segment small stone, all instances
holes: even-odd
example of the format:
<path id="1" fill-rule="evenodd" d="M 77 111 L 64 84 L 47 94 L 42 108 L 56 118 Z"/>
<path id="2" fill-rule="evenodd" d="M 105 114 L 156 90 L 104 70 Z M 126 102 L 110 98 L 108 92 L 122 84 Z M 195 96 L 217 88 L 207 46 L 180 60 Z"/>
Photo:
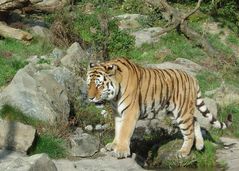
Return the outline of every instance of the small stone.
<path id="1" fill-rule="evenodd" d="M 93 126 L 91 125 L 87 125 L 85 128 L 86 131 L 92 131 L 93 130 Z"/>
<path id="2" fill-rule="evenodd" d="M 102 153 L 106 153 L 108 151 L 104 148 L 101 148 L 100 151 Z"/>
<path id="3" fill-rule="evenodd" d="M 108 113 L 106 110 L 102 110 L 101 113 L 102 116 L 103 114 L 103 117 L 107 117 Z"/>
<path id="4" fill-rule="evenodd" d="M 109 124 L 104 124 L 102 127 L 103 130 L 107 129 L 108 127 L 109 129 Z"/>
<path id="5" fill-rule="evenodd" d="M 98 131 L 102 131 L 103 129 L 102 125 L 101 124 L 97 124 L 95 127 L 95 130 Z"/>
<path id="6" fill-rule="evenodd" d="M 62 58 L 65 54 L 66 53 L 62 50 L 58 48 L 55 48 L 54 50 L 53 48 L 52 55 L 54 58 Z"/>
<path id="7" fill-rule="evenodd" d="M 76 129 L 74 132 L 75 135 L 81 135 L 83 133 L 83 129 L 79 127 L 77 128 Z"/>

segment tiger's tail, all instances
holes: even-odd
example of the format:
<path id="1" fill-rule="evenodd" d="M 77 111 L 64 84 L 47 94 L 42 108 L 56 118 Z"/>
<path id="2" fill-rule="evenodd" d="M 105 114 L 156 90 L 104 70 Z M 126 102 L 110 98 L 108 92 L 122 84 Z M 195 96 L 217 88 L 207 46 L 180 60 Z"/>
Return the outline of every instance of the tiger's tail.
<path id="1" fill-rule="evenodd" d="M 204 102 L 202 97 L 201 96 L 201 92 L 199 88 L 198 89 L 197 93 L 196 106 L 197 108 L 201 113 L 204 117 L 208 118 L 213 127 L 222 129 L 229 128 L 227 127 L 231 126 L 232 122 L 232 115 L 230 114 L 228 114 L 227 119 L 225 122 L 221 122 L 215 118 L 213 114 L 211 114 Z"/>

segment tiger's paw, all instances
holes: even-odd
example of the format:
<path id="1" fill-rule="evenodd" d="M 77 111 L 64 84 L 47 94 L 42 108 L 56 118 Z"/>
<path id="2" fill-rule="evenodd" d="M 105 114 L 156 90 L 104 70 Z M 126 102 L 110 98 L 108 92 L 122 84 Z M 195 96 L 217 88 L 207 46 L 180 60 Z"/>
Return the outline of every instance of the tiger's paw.
<path id="1" fill-rule="evenodd" d="M 130 156 L 130 150 L 128 146 L 116 146 L 114 150 L 113 156 L 119 159 L 122 158 L 128 158 L 126 157 Z"/>
<path id="2" fill-rule="evenodd" d="M 177 154 L 177 157 L 182 158 L 184 158 L 188 156 L 190 152 L 187 151 L 189 150 L 184 150 L 180 149 Z"/>
<path id="3" fill-rule="evenodd" d="M 107 151 L 111 151 L 114 150 L 115 146 L 116 148 L 116 143 L 113 142 L 111 143 L 106 144 L 105 148 Z"/>

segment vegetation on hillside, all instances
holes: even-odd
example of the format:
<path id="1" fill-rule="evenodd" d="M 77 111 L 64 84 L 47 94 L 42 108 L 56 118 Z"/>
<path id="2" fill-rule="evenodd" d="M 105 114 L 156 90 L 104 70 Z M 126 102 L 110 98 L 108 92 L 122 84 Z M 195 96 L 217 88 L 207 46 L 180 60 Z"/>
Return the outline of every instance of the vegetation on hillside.
<path id="1" fill-rule="evenodd" d="M 49 15 L 40 14 L 53 33 L 53 39 L 51 43 L 43 41 L 42 39 L 36 38 L 28 44 L 18 41 L 12 39 L 0 38 L 0 87 L 6 86 L 11 80 L 17 71 L 27 64 L 27 58 L 33 55 L 43 55 L 47 54 L 56 46 L 62 48 L 66 48 L 74 42 L 78 41 L 84 49 L 91 53 L 95 59 L 103 60 L 115 58 L 119 56 L 124 56 L 138 63 L 158 63 L 175 60 L 177 58 L 185 58 L 193 61 L 205 67 L 204 71 L 197 75 L 200 86 L 203 92 L 214 89 L 220 86 L 223 81 L 229 84 L 239 86 L 239 57 L 237 53 L 239 49 L 239 1 L 235 0 L 214 0 L 216 1 L 207 0 L 201 4 L 201 8 L 187 19 L 188 26 L 203 37 L 207 39 L 209 44 L 221 55 L 217 57 L 213 57 L 205 51 L 199 43 L 190 39 L 177 28 L 173 29 L 160 37 L 160 41 L 150 45 L 146 44 L 139 48 L 135 47 L 134 43 L 135 39 L 130 34 L 131 30 L 120 30 L 117 25 L 119 20 L 113 16 L 128 13 L 135 13 L 149 16 L 146 19 L 139 21 L 143 27 L 164 27 L 168 22 L 165 18 L 164 13 L 157 7 L 146 5 L 144 0 L 76 0 L 75 4 Z M 25 117 L 20 111 L 10 106 L 4 106 L 0 112 L 0 117 L 9 120 L 15 120 L 35 126 L 39 133 L 35 147 L 29 151 L 29 155 L 42 152 L 48 153 L 50 157 L 57 158 L 67 157 L 67 153 L 65 147 L 67 143 L 66 140 L 69 134 L 72 130 L 66 125 L 59 123 L 53 126 L 34 119 Z M 110 122 L 111 126 L 103 134 L 101 143 L 105 144 L 112 140 L 113 130 L 112 118 L 104 118 L 100 115 L 100 111 L 92 106 L 82 106 L 76 113 L 76 117 L 81 127 L 91 124 L 94 126 L 98 123 Z M 237 103 L 219 108 L 220 120 L 224 120 L 228 113 L 234 114 L 234 124 L 229 130 L 225 131 L 212 130 L 212 136 L 216 138 L 222 135 L 226 135 L 239 137 L 239 107 Z M 195 161 L 198 167 L 215 167 L 215 148 L 211 142 L 207 139 L 206 144 L 206 149 L 204 153 L 199 153 L 195 152 L 196 160 L 192 162 L 188 162 L 186 166 L 195 166 Z M 198 0 L 168 0 L 167 2 L 174 8 L 180 9 L 181 12 L 186 13 L 194 8 Z M 214 34 L 205 28 L 204 24 L 216 23 L 218 24 L 218 32 Z"/>

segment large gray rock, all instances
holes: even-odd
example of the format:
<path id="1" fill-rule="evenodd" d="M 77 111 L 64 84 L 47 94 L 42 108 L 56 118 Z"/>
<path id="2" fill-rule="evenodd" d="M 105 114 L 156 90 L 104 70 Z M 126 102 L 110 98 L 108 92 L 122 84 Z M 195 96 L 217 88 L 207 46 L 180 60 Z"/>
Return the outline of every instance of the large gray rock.
<path id="1" fill-rule="evenodd" d="M 94 159 L 84 159 L 76 161 L 62 160 L 54 160 L 54 162 L 58 170 L 59 171 L 67 171 L 65 170 L 74 171 L 97 171 L 101 170 L 108 171 L 141 171 L 145 170 L 141 168 L 137 163 L 135 159 L 135 155 L 134 154 L 132 158 L 120 159 L 120 160 L 113 157 L 112 158 L 110 154 L 108 154 L 105 156 Z"/>
<path id="2" fill-rule="evenodd" d="M 0 151 L 0 171 L 44 171 L 57 171 L 57 169 L 55 165 L 50 159 L 47 154 L 38 154 L 28 157 L 29 156 L 19 155 L 19 154 L 14 152 L 10 152 Z"/>
<path id="3" fill-rule="evenodd" d="M 71 147 L 70 152 L 71 156 L 84 157 L 88 157 L 93 156 L 97 151 L 98 153 L 100 143 L 98 139 L 96 137 L 86 133 L 81 133 L 83 134 L 77 134 L 70 137 L 70 141 Z"/>
<path id="4" fill-rule="evenodd" d="M 184 58 L 178 58 L 174 61 L 161 63 L 159 64 L 149 64 L 146 66 L 150 67 L 164 69 L 170 68 L 171 69 L 179 69 L 185 71 L 190 74 L 192 75 L 196 75 L 197 73 L 203 69 L 203 67 L 194 62 Z"/>
<path id="5" fill-rule="evenodd" d="M 18 151 L 23 152 L 27 152 L 27 150 L 31 147 L 34 140 L 35 139 L 36 129 L 31 126 L 23 124 L 18 122 L 14 122 L 2 120 L 0 118 L 0 148 L 12 149 Z"/>
<path id="6" fill-rule="evenodd" d="M 70 1 L 68 0 L 43 0 L 38 2 L 37 0 L 33 0 L 34 3 L 33 6 L 38 9 L 49 12 L 52 12 L 58 9 L 58 10 L 65 6 L 67 3 L 68 5 Z"/>
<path id="7" fill-rule="evenodd" d="M 135 32 L 129 33 L 135 37 L 135 45 L 136 47 L 140 47 L 144 44 L 146 43 L 149 44 L 156 42 L 160 39 L 160 36 L 156 36 L 154 35 L 158 33 L 163 30 L 162 29 L 161 27 L 153 27 L 149 28 L 146 28 Z"/>
<path id="8" fill-rule="evenodd" d="M 52 33 L 51 32 L 48 28 L 40 26 L 33 26 L 32 28 L 32 32 L 33 34 L 42 38 L 46 40 L 50 41 L 52 37 Z"/>
<path id="9" fill-rule="evenodd" d="M 238 171 L 239 169 L 239 140 L 238 138 L 222 137 L 220 138 L 221 142 L 226 146 L 223 148 L 219 148 L 216 153 L 217 161 L 217 163 L 221 163 L 226 164 L 227 168 L 226 170 L 231 171 Z"/>
<path id="10" fill-rule="evenodd" d="M 58 119 L 67 120 L 68 115 L 70 111 L 70 106 L 68 102 L 67 92 L 65 87 L 58 83 L 54 76 L 51 72 L 55 71 L 50 69 L 48 70 L 42 70 L 36 67 L 32 64 L 30 64 L 25 67 L 17 72 L 12 81 L 3 91 L 0 95 L 0 107 L 4 104 L 8 104 L 18 108 L 26 115 L 40 120 L 52 122 L 52 123 Z M 64 75 L 64 73 L 61 74 Z"/>
<path id="11" fill-rule="evenodd" d="M 208 96 L 212 96 L 213 99 L 215 99 L 216 103 L 220 105 L 221 106 L 226 106 L 232 104 L 239 104 L 239 88 L 231 85 L 223 84 L 220 87 L 214 90 L 208 91 L 204 93 Z"/>
<path id="12" fill-rule="evenodd" d="M 75 42 L 67 49 L 67 53 L 61 60 L 62 65 L 65 66 L 74 72 L 78 73 L 77 72 L 82 65 L 82 63 L 87 62 L 88 60 L 88 55 L 81 47 L 79 43 Z"/>

